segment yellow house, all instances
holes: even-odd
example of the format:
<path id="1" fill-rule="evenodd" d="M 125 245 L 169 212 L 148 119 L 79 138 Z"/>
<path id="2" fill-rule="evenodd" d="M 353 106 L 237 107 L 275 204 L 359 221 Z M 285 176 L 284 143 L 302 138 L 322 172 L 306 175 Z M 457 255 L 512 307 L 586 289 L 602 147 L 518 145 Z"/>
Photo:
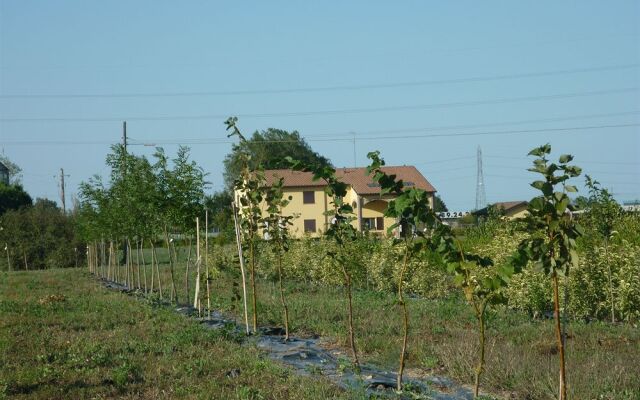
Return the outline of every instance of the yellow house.
<path id="1" fill-rule="evenodd" d="M 291 230 L 293 237 L 302 237 L 305 233 L 314 236 L 318 236 L 327 229 L 330 220 L 326 213 L 332 209 L 331 200 L 324 191 L 325 187 L 324 181 L 313 181 L 313 173 L 287 170 L 265 170 L 266 184 L 270 185 L 279 178 L 283 178 L 284 197 L 290 197 L 290 202 L 282 212 L 286 215 L 294 215 L 293 226 Z M 342 181 L 348 185 L 345 201 L 352 205 L 357 218 L 353 223 L 358 230 L 368 230 L 375 233 L 384 234 L 387 228 L 396 222 L 392 219 L 383 217 L 387 202 L 394 197 L 389 195 L 381 196 L 379 184 L 375 183 L 367 174 L 366 168 L 338 168 L 335 175 Z M 433 208 L 433 201 L 436 190 L 414 166 L 389 166 L 381 169 L 389 175 L 394 174 L 398 179 L 402 179 L 406 187 L 415 187 L 429 192 L 429 203 Z"/>

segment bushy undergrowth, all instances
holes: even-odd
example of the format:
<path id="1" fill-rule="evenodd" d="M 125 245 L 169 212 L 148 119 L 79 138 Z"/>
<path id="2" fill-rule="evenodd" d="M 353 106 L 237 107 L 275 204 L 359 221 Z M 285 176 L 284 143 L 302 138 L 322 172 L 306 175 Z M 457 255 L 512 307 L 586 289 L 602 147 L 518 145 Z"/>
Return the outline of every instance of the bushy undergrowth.
<path id="1" fill-rule="evenodd" d="M 637 233 L 640 229 L 640 219 L 633 215 L 626 215 L 617 222 L 617 238 L 609 245 L 607 257 L 602 244 L 588 234 L 580 245 L 580 265 L 573 268 L 568 282 L 562 279 L 561 295 L 568 294 L 567 313 L 571 318 L 583 320 L 605 319 L 610 311 L 607 268 L 611 268 L 614 293 L 614 308 L 617 319 L 632 322 L 640 320 L 640 241 Z M 353 278 L 356 287 L 386 292 L 397 291 L 398 256 L 403 250 L 401 245 L 393 246 L 389 238 L 365 237 L 351 245 L 349 253 L 356 266 Z M 317 285 L 341 286 L 342 278 L 339 271 L 332 267 L 331 261 L 327 255 L 335 244 L 325 239 L 306 237 L 292 242 L 289 252 L 285 256 L 285 269 L 286 279 Z M 497 265 L 506 263 L 518 244 L 528 234 L 521 230 L 517 222 L 492 220 L 475 227 L 462 231 L 464 245 L 479 254 L 491 257 Z M 520 274 L 515 275 L 505 293 L 508 308 L 527 313 L 535 318 L 548 317 L 552 309 L 552 292 L 547 277 L 530 266 Z M 453 284 L 451 275 L 447 273 L 437 255 L 426 252 L 412 262 L 404 283 L 407 292 L 423 298 L 442 299 L 459 295 Z M 210 262 L 211 268 L 218 270 L 233 268 L 237 259 L 231 246 L 222 251 L 219 247 L 214 250 Z M 264 278 L 275 280 L 277 275 L 274 257 L 263 242 L 260 253 L 261 265 L 260 270 Z"/>

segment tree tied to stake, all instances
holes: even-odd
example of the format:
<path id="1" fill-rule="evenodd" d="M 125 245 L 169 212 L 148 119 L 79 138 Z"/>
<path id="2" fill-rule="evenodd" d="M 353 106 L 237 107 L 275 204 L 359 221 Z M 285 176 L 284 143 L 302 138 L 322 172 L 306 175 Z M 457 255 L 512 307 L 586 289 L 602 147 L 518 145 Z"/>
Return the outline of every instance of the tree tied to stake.
<path id="1" fill-rule="evenodd" d="M 389 201 L 384 214 L 385 217 L 393 218 L 397 221 L 386 230 L 391 236 L 396 228 L 400 228 L 400 238 L 393 238 L 394 246 L 402 245 L 401 267 L 397 283 L 397 300 L 402 309 L 403 315 L 403 338 L 397 380 L 397 391 L 402 390 L 402 383 L 406 357 L 409 327 L 408 310 L 403 291 L 403 285 L 408 266 L 415 257 L 427 248 L 430 240 L 429 235 L 436 225 L 438 218 L 429 203 L 429 197 L 426 191 L 413 187 L 405 188 L 403 180 L 396 180 L 396 176 L 386 174 L 382 169 L 385 164 L 378 151 L 368 153 L 367 157 L 371 160 L 371 164 L 367 167 L 367 171 L 381 187 L 381 195 L 394 194 L 395 198 Z"/>
<path id="2" fill-rule="evenodd" d="M 289 227 L 293 225 L 292 220 L 296 217 L 283 215 L 283 210 L 289 203 L 292 197 L 284 198 L 283 187 L 284 182 L 283 178 L 279 178 L 269 187 L 265 187 L 265 199 L 267 206 L 267 215 L 262 222 L 262 228 L 267 235 L 270 247 L 276 258 L 279 285 L 280 297 L 283 310 L 283 317 L 285 329 L 285 341 L 289 340 L 289 315 L 283 285 L 283 256 L 289 249 L 290 240 L 289 231 Z"/>
<path id="3" fill-rule="evenodd" d="M 544 179 L 535 181 L 530 185 L 540 191 L 541 195 L 533 198 L 529 203 L 526 221 L 528 231 L 533 233 L 519 244 L 517 253 L 512 259 L 513 265 L 524 266 L 529 261 L 533 262 L 534 267 L 542 271 L 552 279 L 555 327 L 559 358 L 559 400 L 567 400 L 567 387 L 565 369 L 565 349 L 561 325 L 559 295 L 559 277 L 568 277 L 570 266 L 578 266 L 578 255 L 576 249 L 576 239 L 583 234 L 582 228 L 575 221 L 571 212 L 574 209 L 566 192 L 578 192 L 575 186 L 567 184 L 568 179 L 581 175 L 581 167 L 568 164 L 574 159 L 572 155 L 565 154 L 560 156 L 558 163 L 552 163 L 546 158 L 551 152 L 551 146 L 546 144 L 530 151 L 528 155 L 537 157 L 533 162 L 533 167 L 527 170 L 541 174 Z M 562 186 L 562 191 L 555 190 L 558 185 Z"/>
<path id="4" fill-rule="evenodd" d="M 336 175 L 335 169 L 329 165 L 310 164 L 287 157 L 292 170 L 308 172 L 312 172 L 314 181 L 323 180 L 326 184 L 324 191 L 331 199 L 332 209 L 324 213 L 331 219 L 331 223 L 327 226 L 324 235 L 334 241 L 336 245 L 336 250 L 328 250 L 327 255 L 341 271 L 343 276 L 348 306 L 348 318 L 349 342 L 352 353 L 352 362 L 358 370 L 360 366 L 355 340 L 355 332 L 353 320 L 352 283 L 353 271 L 359 267 L 358 263 L 352 256 L 350 249 L 360 236 L 356 228 L 352 223 L 356 220 L 352 206 L 343 201 L 347 194 L 347 184 L 341 181 Z"/>
<path id="5" fill-rule="evenodd" d="M 252 292 L 253 326 L 253 331 L 256 332 L 258 323 L 256 279 L 256 269 L 258 253 L 258 243 L 260 240 L 259 230 L 262 223 L 262 218 L 263 188 L 265 184 L 265 179 L 264 170 L 261 165 L 251 167 L 251 155 L 245 151 L 240 151 L 239 156 L 243 166 L 239 176 L 234 182 L 234 189 L 239 195 L 239 210 L 240 224 L 244 239 L 242 243 L 248 253 L 250 270 L 250 279 Z M 231 117 L 225 123 L 231 132 L 227 137 L 238 136 L 240 143 L 247 142 L 245 138 L 237 127 L 237 117 Z M 234 150 L 240 146 L 241 145 L 234 145 Z"/>

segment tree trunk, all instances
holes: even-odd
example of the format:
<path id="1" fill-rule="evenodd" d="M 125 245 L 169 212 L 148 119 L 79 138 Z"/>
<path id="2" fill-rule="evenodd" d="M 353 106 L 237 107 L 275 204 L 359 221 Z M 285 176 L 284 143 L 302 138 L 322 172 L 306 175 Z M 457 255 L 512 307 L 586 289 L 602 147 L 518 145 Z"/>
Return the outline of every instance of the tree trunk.
<path id="1" fill-rule="evenodd" d="M 554 271 L 552 275 L 553 283 L 554 309 L 555 327 L 558 346 L 559 360 L 559 400 L 566 400 L 567 398 L 566 378 L 565 371 L 565 352 L 561 329 L 560 322 L 559 297 L 559 289 L 557 273 Z"/>
<path id="2" fill-rule="evenodd" d="M 8 245 L 6 242 L 5 247 L 7 257 L 8 269 L 10 272 L 12 269 L 10 257 Z"/>
<path id="3" fill-rule="evenodd" d="M 141 239 L 140 243 L 137 243 L 138 252 L 140 253 L 140 257 L 142 262 L 143 278 L 144 282 L 144 291 L 146 295 L 148 293 L 146 264 L 144 256 L 144 239 Z"/>
<path id="4" fill-rule="evenodd" d="M 24 260 L 25 270 L 29 270 L 27 258 L 26 254 L 26 250 L 24 248 L 23 250 L 23 254 Z"/>
<path id="5" fill-rule="evenodd" d="M 152 250 L 151 253 L 151 276 L 150 289 L 150 293 L 153 294 L 154 288 L 155 271 L 154 266 L 154 254 L 153 249 L 154 247 L 153 242 L 150 238 L 150 246 Z"/>
<path id="6" fill-rule="evenodd" d="M 342 271 L 344 276 L 345 282 L 345 290 L 347 295 L 348 305 L 348 319 L 349 341 L 352 352 L 353 363 L 357 369 L 359 367 L 359 361 L 356 347 L 355 338 L 355 331 L 353 321 L 353 310 L 352 299 L 351 282 L 351 278 L 346 269 L 344 265 L 342 265 Z"/>
<path id="7" fill-rule="evenodd" d="M 191 260 L 192 246 L 192 242 L 191 237 L 189 237 L 188 244 L 188 253 L 186 266 L 185 275 L 185 297 L 187 304 L 188 304 L 190 296 L 189 293 L 189 272 Z"/>
<path id="8" fill-rule="evenodd" d="M 199 219 L 200 218 L 196 217 L 196 275 L 194 299 L 194 308 L 198 309 L 200 314 L 201 307 L 200 301 L 200 266 L 201 262 L 200 251 L 200 240 L 199 223 Z"/>
<path id="9" fill-rule="evenodd" d="M 238 219 L 236 204 L 232 204 L 233 211 L 235 232 L 241 272 L 242 279 L 244 316 L 245 322 L 246 334 L 250 335 L 248 317 L 247 300 L 246 281 L 246 277 L 244 265 L 244 260 L 243 256 L 241 234 Z"/>
<path id="10" fill-rule="evenodd" d="M 285 336 L 285 341 L 289 341 L 289 321 L 288 308 L 286 303 L 283 285 L 282 262 L 282 255 L 278 253 L 278 271 L 279 285 L 281 302 L 283 309 L 284 314 Z"/>
<path id="11" fill-rule="evenodd" d="M 157 280 L 158 285 L 159 297 L 162 301 L 163 297 L 161 279 L 159 267 L 159 263 L 156 252 L 155 247 L 152 240 L 151 244 L 153 257 L 155 259 Z"/>
<path id="12" fill-rule="evenodd" d="M 400 391 L 402 390 L 403 373 L 404 371 L 407 348 L 409 324 L 408 319 L 408 312 L 406 303 L 403 296 L 403 278 L 408 264 L 409 254 L 408 244 L 405 243 L 406 246 L 402 269 L 401 270 L 398 283 L 398 299 L 399 303 L 402 307 L 403 313 L 403 340 L 399 363 L 399 368 L 397 378 L 397 390 Z"/>
<path id="13" fill-rule="evenodd" d="M 209 273 L 208 254 L 209 250 L 208 243 L 208 210 L 205 210 L 205 257 L 204 255 L 205 261 L 206 279 L 207 301 L 207 312 L 209 319 L 211 316 L 211 307 L 210 284 L 210 277 Z"/>
<path id="14" fill-rule="evenodd" d="M 605 238 L 605 261 L 607 265 L 607 270 L 609 290 L 610 301 L 611 313 L 611 322 L 614 323 L 616 322 L 615 317 L 615 308 L 614 293 L 611 267 L 608 254 L 608 238 Z"/>
<path id="15" fill-rule="evenodd" d="M 175 297 L 175 303 L 178 304 L 179 302 L 175 281 L 174 268 L 174 262 L 171 256 L 171 243 L 170 243 L 166 226 L 165 225 L 164 230 L 165 240 L 169 257 L 170 269 L 171 282 L 172 286 L 171 297 L 172 301 Z M 176 258 L 176 264 L 177 262 L 177 256 Z M 157 255 L 156 260 L 157 262 Z M 188 296 L 187 299 L 188 302 Z"/>
<path id="16" fill-rule="evenodd" d="M 252 297 L 253 319 L 252 321 L 253 325 L 253 333 L 257 332 L 257 319 L 258 319 L 256 286 L 255 277 L 255 244 L 253 238 L 249 242 L 250 255 L 251 263 L 250 276 L 252 291 Z"/>
<path id="17" fill-rule="evenodd" d="M 478 398 L 479 394 L 480 379 L 481 375 L 484 371 L 485 357 L 485 318 L 484 318 L 486 306 L 486 301 L 483 301 L 479 308 L 476 308 L 476 317 L 478 321 L 479 327 L 479 358 L 475 373 L 474 398 Z"/>

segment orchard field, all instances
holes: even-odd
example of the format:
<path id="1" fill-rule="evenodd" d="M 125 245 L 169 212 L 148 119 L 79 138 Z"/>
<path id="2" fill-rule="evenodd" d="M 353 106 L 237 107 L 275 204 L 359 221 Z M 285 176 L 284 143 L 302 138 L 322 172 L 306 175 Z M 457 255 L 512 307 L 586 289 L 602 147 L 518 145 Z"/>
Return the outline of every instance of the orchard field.
<path id="1" fill-rule="evenodd" d="M 99 176 L 83 184 L 74 225 L 85 247 L 77 269 L 2 273 L 1 291 L 3 369 L 1 387 L 4 397 L 155 397 L 284 398 L 354 398 L 364 394 L 339 389 L 311 370 L 304 379 L 260 356 L 256 349 L 239 346 L 245 336 L 258 336 L 260 326 L 283 327 L 283 342 L 292 337 L 321 337 L 325 345 L 340 353 L 344 368 L 355 371 L 370 364 L 393 372 L 396 383 L 384 393 L 394 398 L 430 398 L 410 390 L 407 380 L 435 375 L 449 377 L 468 388 L 473 397 L 525 399 L 640 399 L 640 234 L 640 216 L 622 211 L 609 192 L 587 175 L 588 196 L 572 197 L 582 171 L 566 153 L 553 162 L 549 144 L 531 150 L 536 179 L 530 185 L 540 193 L 529 202 L 527 218 L 509 222 L 495 209 L 472 227 L 457 230 L 441 223 L 423 191 L 407 186 L 384 172 L 384 161 L 378 151 L 370 153 L 369 177 L 392 197 L 384 216 L 397 220 L 384 237 L 356 230 L 353 207 L 342 201 L 347 190 L 330 165 L 287 157 L 283 161 L 293 170 L 308 172 L 324 184 L 331 203 L 331 222 L 321 236 L 295 239 L 290 231 L 294 216 L 283 213 L 288 203 L 281 180 L 266 186 L 263 166 L 253 159 L 233 117 L 227 121 L 228 130 L 240 140 L 235 149 L 235 193 L 212 205 L 203 201 L 206 175 L 189 157 L 188 149 L 182 147 L 173 161 L 159 149 L 152 162 L 115 146 L 106 161 L 112 172 L 107 184 Z M 176 305 L 193 307 L 202 318 L 217 310 L 235 319 L 239 333 L 205 331 L 172 311 Z M 100 284 L 111 280 L 127 287 L 136 297 L 110 292 Z M 228 228 L 211 238 L 209 221 Z M 403 226 L 403 234 L 393 233 L 396 226 Z"/>

